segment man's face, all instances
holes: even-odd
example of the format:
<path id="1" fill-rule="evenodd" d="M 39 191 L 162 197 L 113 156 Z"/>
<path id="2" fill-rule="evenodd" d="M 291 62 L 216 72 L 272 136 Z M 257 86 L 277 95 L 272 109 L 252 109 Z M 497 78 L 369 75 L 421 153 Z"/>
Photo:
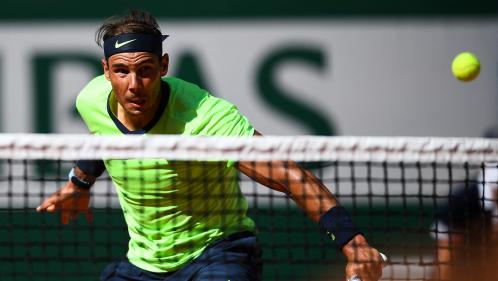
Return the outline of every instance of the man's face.
<path id="1" fill-rule="evenodd" d="M 102 62 L 104 69 L 105 76 L 111 83 L 117 100 L 124 110 L 125 114 L 131 116 L 154 114 L 153 110 L 156 108 L 160 91 L 161 77 L 166 75 L 168 67 L 168 56 L 164 55 L 162 59 L 152 53 L 142 52 L 134 52 L 132 53 L 119 53 L 111 56 L 107 61 L 103 58 Z"/>

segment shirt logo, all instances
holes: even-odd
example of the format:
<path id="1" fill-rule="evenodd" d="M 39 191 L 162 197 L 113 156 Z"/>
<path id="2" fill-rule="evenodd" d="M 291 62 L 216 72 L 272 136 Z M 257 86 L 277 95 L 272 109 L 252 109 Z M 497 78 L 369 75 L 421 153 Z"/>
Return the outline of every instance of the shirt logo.
<path id="1" fill-rule="evenodd" d="M 124 41 L 126 42 L 119 43 L 117 39 L 115 43 L 115 48 L 117 49 L 123 46 L 136 40 L 138 39 L 131 39 L 133 40 Z"/>

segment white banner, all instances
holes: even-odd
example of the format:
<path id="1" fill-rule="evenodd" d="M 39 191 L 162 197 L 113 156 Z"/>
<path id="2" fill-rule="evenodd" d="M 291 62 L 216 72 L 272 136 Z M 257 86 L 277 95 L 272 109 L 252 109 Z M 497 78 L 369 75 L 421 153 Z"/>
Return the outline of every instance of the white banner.
<path id="1" fill-rule="evenodd" d="M 454 19 L 429 21 L 391 20 L 254 21 L 161 22 L 162 31 L 172 36 L 165 41 L 164 49 L 170 54 L 170 73 L 174 74 L 179 70 L 180 58 L 188 54 L 196 63 L 197 69 L 211 91 L 216 95 L 235 103 L 263 134 L 276 135 L 312 134 L 321 129 L 341 135 L 400 136 L 439 136 L 472 137 L 480 136 L 485 129 L 496 124 L 498 115 L 498 20 L 461 21 Z M 64 59 L 80 53 L 98 62 L 101 52 L 94 42 L 94 33 L 100 22 L 73 23 L 4 23 L 0 25 L 0 95 L 0 129 L 5 132 L 36 132 L 40 126 L 50 127 L 50 131 L 61 133 L 85 132 L 86 130 L 73 111 L 73 103 L 78 92 L 94 74 L 93 68 L 77 59 Z M 462 83 L 452 77 L 450 67 L 453 56 L 465 50 L 474 52 L 482 61 L 481 75 L 472 83 Z M 35 97 L 40 97 L 40 72 L 50 77 L 49 106 Z M 44 68 L 43 59 L 62 57 L 50 68 Z M 49 115 L 48 125 L 40 125 L 40 116 Z"/>

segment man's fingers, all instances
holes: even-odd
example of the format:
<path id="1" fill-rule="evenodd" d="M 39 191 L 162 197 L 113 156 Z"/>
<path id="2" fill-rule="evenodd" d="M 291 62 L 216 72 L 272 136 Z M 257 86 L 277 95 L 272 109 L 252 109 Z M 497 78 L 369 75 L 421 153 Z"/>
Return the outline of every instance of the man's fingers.
<path id="1" fill-rule="evenodd" d="M 70 213 L 66 211 L 62 211 L 60 216 L 61 222 L 62 224 L 67 225 L 69 223 L 70 219 Z"/>
<path id="2" fill-rule="evenodd" d="M 85 216 L 88 223 L 91 224 L 93 221 L 93 213 L 92 215 L 91 211 L 87 210 L 89 211 L 85 212 Z"/>
<path id="3" fill-rule="evenodd" d="M 93 221 L 93 215 L 90 210 L 85 211 L 75 210 L 69 209 L 71 210 L 65 209 L 67 210 L 61 210 L 61 214 L 60 216 L 62 225 L 63 224 L 68 224 L 73 220 L 77 220 L 79 215 L 83 212 L 88 223 L 92 223 Z"/>
<path id="4" fill-rule="evenodd" d="M 58 199 L 59 195 L 55 195 L 57 196 L 52 196 L 47 199 L 39 206 L 38 206 L 36 210 L 39 212 L 46 211 L 48 207 L 53 206 L 55 205 Z"/>
<path id="5" fill-rule="evenodd" d="M 88 208 L 89 200 L 88 194 L 67 189 L 68 190 L 59 191 L 53 194 L 48 198 L 39 206 L 35 209 L 39 212 L 47 212 L 51 213 L 60 212 L 60 219 L 61 223 L 65 225 L 76 219 L 80 215 L 78 214 L 84 213 L 87 221 L 90 223 L 93 221 L 93 215 L 89 212 Z"/>
<path id="6" fill-rule="evenodd" d="M 52 213 L 58 211 L 58 205 L 57 207 L 56 203 L 48 203 L 41 206 L 37 207 L 37 212 L 47 212 Z"/>
<path id="7" fill-rule="evenodd" d="M 54 205 L 51 205 L 46 208 L 45 207 L 45 211 L 52 213 L 57 211 L 58 210 L 57 205 L 53 204 Z"/>
<path id="8" fill-rule="evenodd" d="M 360 261 L 356 262 L 349 263 L 346 268 L 346 276 L 350 276 L 345 280 L 350 281 L 368 281 L 379 280 L 382 275 L 382 268 L 387 265 L 388 259 L 386 255 L 379 252 L 375 251 L 370 254 L 374 254 L 377 256 L 371 256 L 367 259 L 361 262 Z"/>

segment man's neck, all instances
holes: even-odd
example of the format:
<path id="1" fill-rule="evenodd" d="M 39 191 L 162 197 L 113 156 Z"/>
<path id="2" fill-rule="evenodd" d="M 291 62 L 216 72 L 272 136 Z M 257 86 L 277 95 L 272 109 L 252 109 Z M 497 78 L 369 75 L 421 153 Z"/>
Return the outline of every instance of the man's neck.
<path id="1" fill-rule="evenodd" d="M 135 116 L 131 115 L 127 115 L 123 108 L 122 108 L 120 104 L 118 104 L 117 118 L 129 131 L 133 131 L 138 130 L 143 128 L 149 123 L 152 118 L 152 117 L 147 116 L 143 115 Z"/>

